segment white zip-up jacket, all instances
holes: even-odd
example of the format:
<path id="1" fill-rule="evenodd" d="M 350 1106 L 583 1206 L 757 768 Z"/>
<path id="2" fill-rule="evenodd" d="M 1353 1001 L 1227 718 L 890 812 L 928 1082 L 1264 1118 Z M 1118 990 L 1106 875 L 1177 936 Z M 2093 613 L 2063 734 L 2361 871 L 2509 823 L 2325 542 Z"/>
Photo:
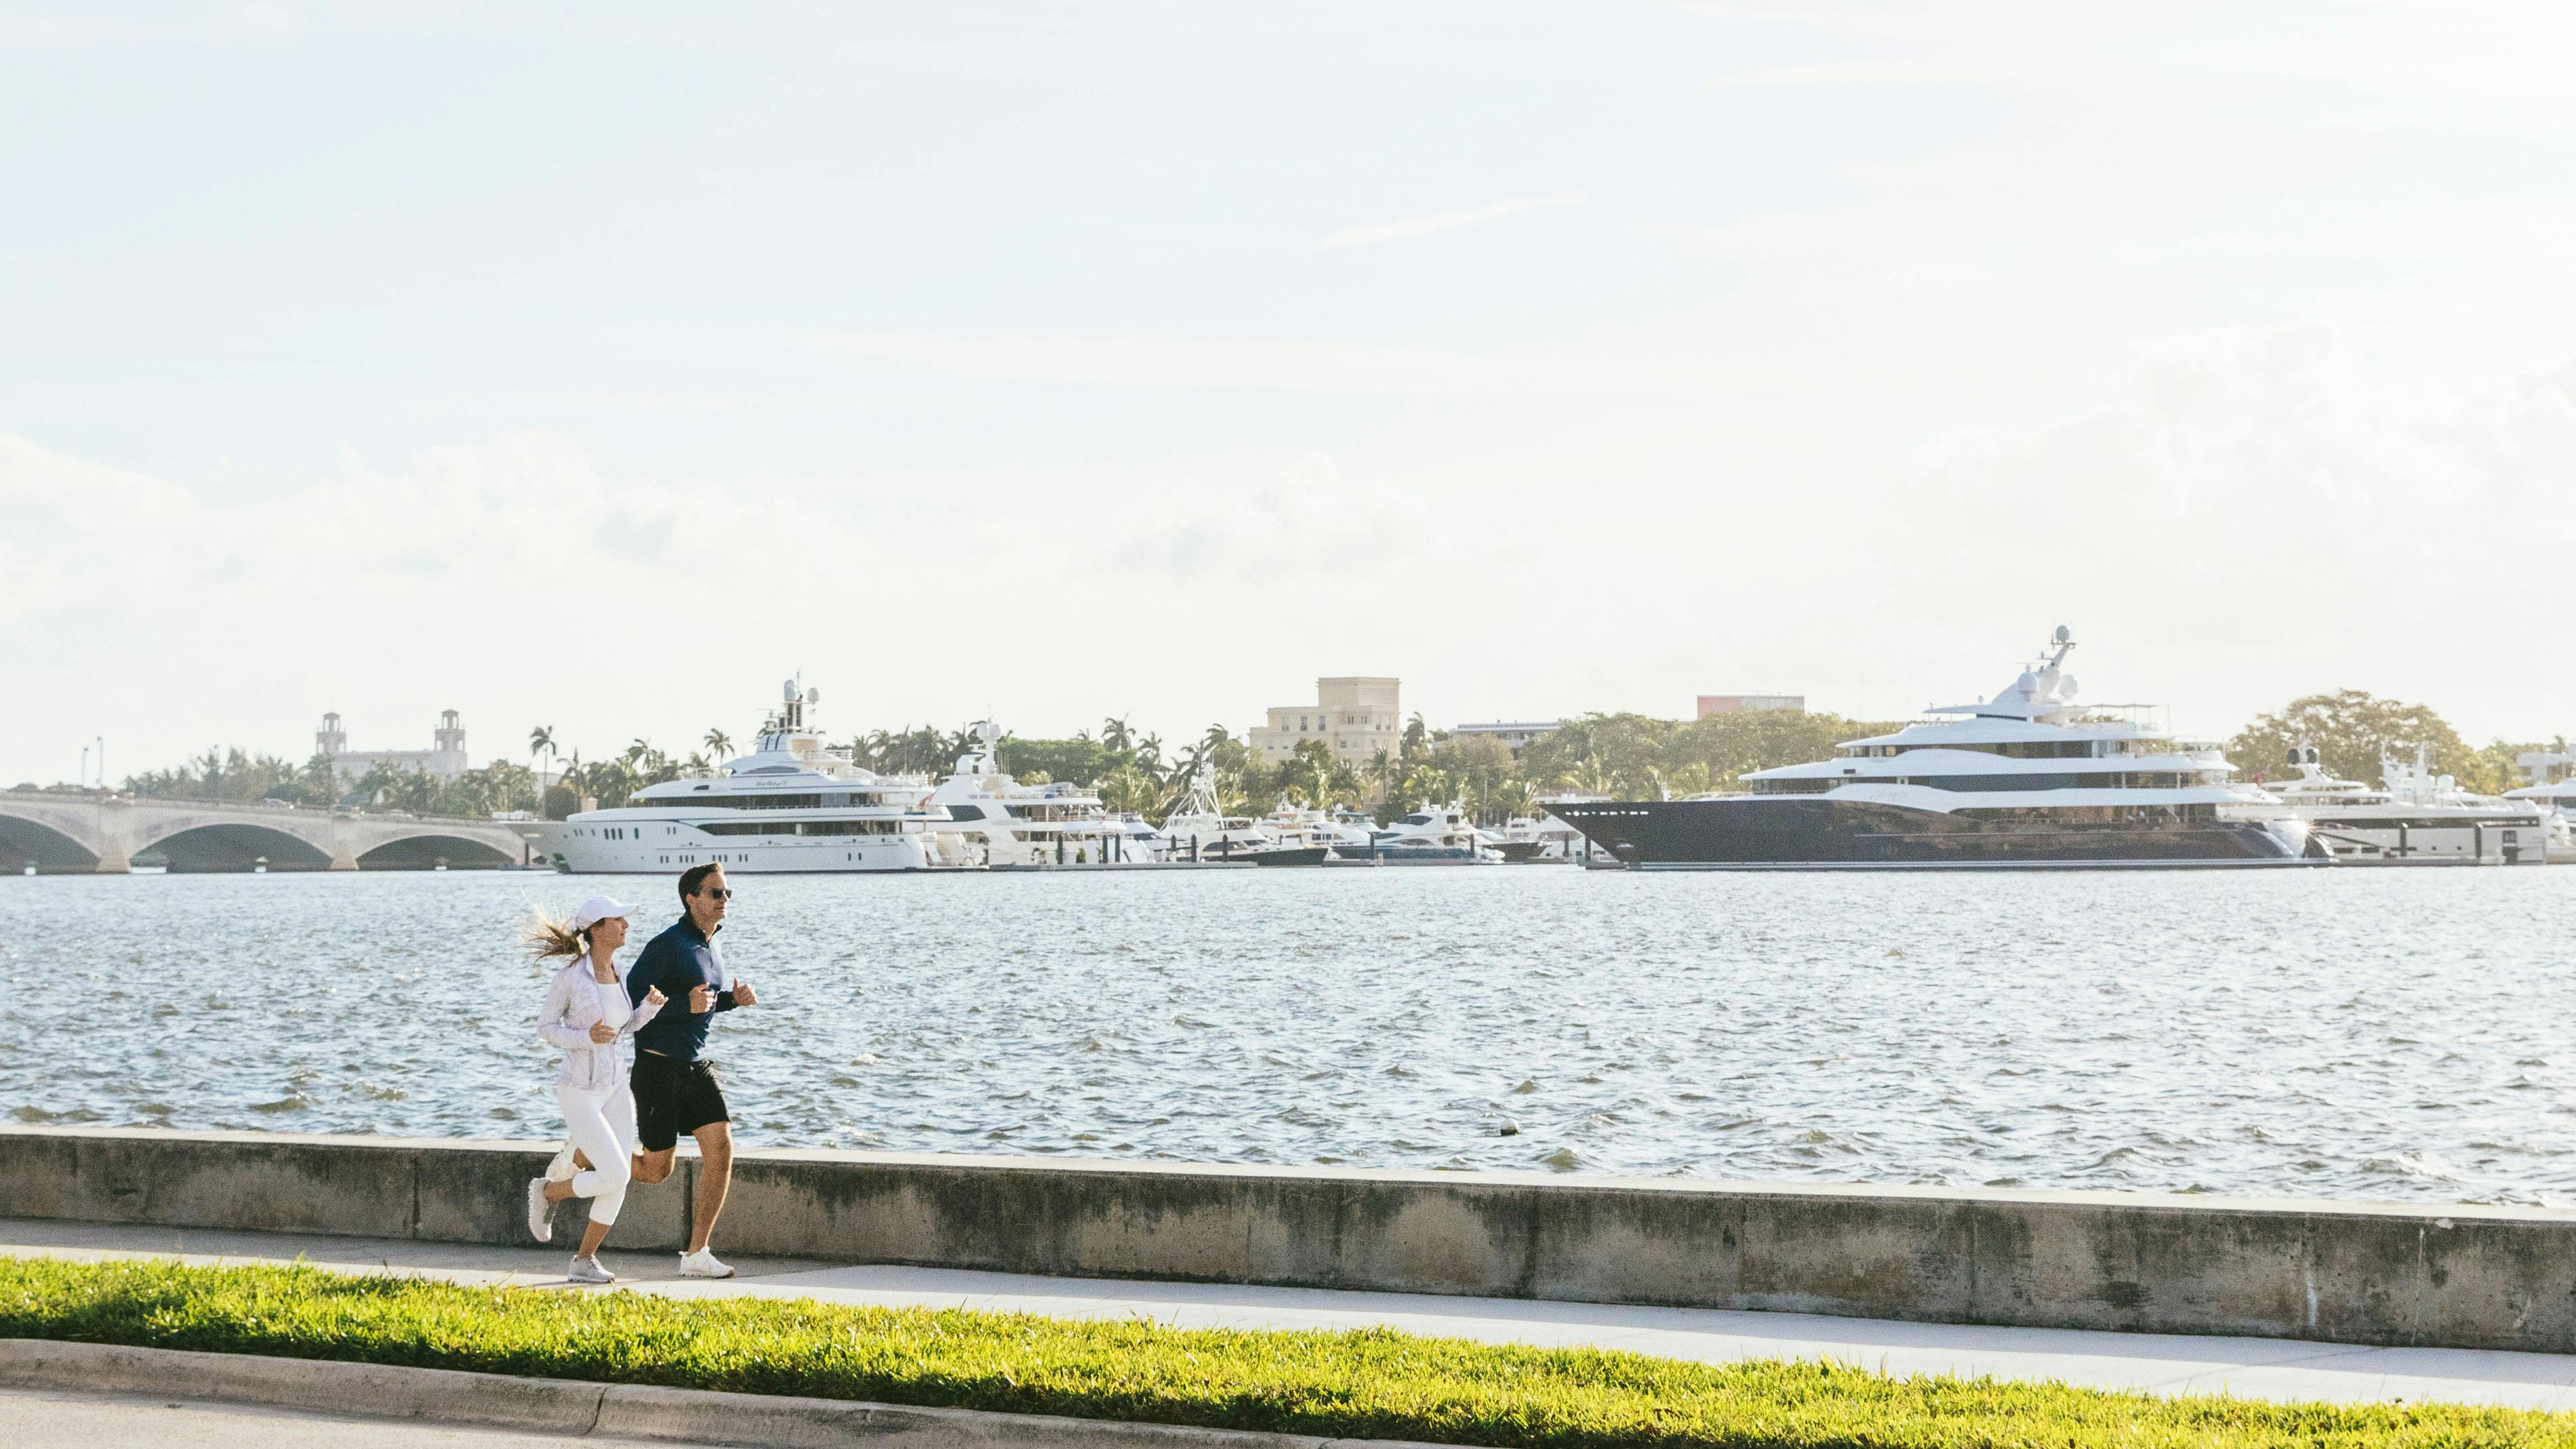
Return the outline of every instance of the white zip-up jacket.
<path id="1" fill-rule="evenodd" d="M 632 1063 L 632 1034 L 658 1012 L 659 1006 L 648 1003 L 629 1005 L 626 984 L 628 967 L 614 963 L 615 983 L 598 982 L 587 956 L 566 965 L 550 983 L 538 1023 L 540 1039 L 565 1050 L 557 1081 L 585 1091 L 597 1091 L 625 1084 Z M 617 1038 L 605 1044 L 592 1041 L 589 1028 L 603 1021 L 617 1028 Z"/>

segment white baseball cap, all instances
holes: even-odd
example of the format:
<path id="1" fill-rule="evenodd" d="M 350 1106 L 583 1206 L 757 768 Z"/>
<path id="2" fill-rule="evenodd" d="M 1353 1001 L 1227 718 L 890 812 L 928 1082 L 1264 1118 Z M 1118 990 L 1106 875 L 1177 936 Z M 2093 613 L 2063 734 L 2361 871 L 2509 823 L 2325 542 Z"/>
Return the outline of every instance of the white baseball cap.
<path id="1" fill-rule="evenodd" d="M 601 920 L 609 918 L 628 918 L 635 914 L 639 907 L 618 902 L 606 896 L 594 896 L 583 902 L 572 915 L 571 924 L 574 931 L 586 930 Z"/>

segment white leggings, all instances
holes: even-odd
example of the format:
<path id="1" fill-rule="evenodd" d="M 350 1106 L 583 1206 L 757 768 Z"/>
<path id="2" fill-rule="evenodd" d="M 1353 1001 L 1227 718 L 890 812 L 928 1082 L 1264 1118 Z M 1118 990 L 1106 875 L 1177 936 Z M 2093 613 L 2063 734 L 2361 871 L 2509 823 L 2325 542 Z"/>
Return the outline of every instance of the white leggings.
<path id="1" fill-rule="evenodd" d="M 592 1199 L 588 1220 L 604 1226 L 615 1222 L 631 1178 L 630 1156 L 638 1140 L 634 1100 L 628 1084 L 620 1082 L 609 1088 L 590 1090 L 558 1082 L 557 1097 L 572 1139 L 593 1166 L 575 1175 L 569 1183 L 573 1195 Z"/>

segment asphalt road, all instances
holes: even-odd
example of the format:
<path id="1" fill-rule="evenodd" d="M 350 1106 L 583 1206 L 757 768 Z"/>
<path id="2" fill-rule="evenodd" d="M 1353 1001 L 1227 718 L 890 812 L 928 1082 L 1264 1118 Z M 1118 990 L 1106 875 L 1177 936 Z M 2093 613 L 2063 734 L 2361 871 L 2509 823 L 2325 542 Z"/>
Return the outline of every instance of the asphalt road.
<path id="1" fill-rule="evenodd" d="M 648 1441 L 533 1434 L 519 1431 L 316 1414 L 289 1410 L 120 1396 L 0 1389 L 0 1420 L 14 1449 L 57 1449 L 57 1445 L 96 1449 L 249 1449 L 410 1449 L 414 1446 L 448 1446 L 452 1449 L 557 1449 L 568 1444 L 644 1447 Z M 666 1449 L 673 1441 L 649 1441 Z"/>

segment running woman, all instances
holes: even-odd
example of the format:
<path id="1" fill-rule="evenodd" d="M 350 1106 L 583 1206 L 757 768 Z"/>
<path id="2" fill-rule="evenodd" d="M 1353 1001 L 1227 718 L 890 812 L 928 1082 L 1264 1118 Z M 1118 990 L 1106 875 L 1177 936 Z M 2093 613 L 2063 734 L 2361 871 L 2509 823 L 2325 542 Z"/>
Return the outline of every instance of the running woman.
<path id="1" fill-rule="evenodd" d="M 661 992 L 647 991 L 630 1000 L 625 971 L 613 959 L 626 940 L 632 906 L 593 896 L 564 921 L 540 920 L 526 938 L 539 959 L 572 958 L 551 980 L 538 1021 L 541 1039 L 564 1050 L 555 1091 L 571 1138 L 547 1176 L 531 1179 L 527 1188 L 528 1228 L 539 1243 L 552 1240 L 552 1205 L 574 1196 L 590 1199 L 589 1224 L 566 1277 L 577 1284 L 606 1284 L 616 1277 L 599 1263 L 598 1251 L 619 1212 L 633 1173 L 637 1134 L 635 1103 L 628 1083 L 631 1035 L 654 1017 L 666 1001 Z M 576 1150 L 588 1169 L 574 1172 Z"/>

